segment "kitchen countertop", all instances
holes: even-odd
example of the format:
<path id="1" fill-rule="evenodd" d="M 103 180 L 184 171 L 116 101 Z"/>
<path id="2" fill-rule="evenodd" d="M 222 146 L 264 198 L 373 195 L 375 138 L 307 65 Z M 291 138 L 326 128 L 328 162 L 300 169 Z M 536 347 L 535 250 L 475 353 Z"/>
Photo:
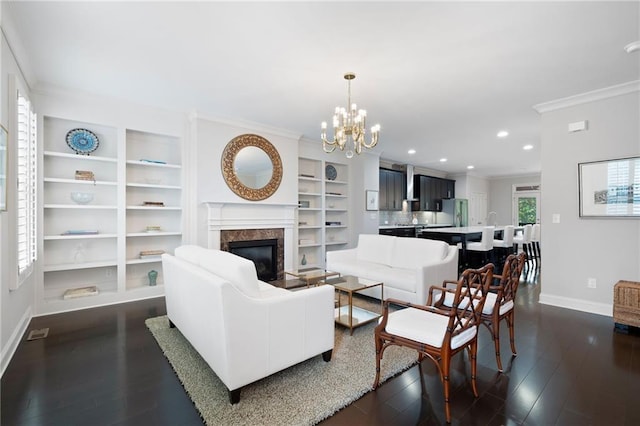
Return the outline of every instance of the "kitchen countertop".
<path id="1" fill-rule="evenodd" d="M 417 227 L 420 228 L 428 228 L 447 227 L 451 227 L 454 225 L 450 224 L 442 223 L 444 224 L 421 224 L 391 225 L 379 225 L 379 229 L 386 229 L 407 228 Z"/>

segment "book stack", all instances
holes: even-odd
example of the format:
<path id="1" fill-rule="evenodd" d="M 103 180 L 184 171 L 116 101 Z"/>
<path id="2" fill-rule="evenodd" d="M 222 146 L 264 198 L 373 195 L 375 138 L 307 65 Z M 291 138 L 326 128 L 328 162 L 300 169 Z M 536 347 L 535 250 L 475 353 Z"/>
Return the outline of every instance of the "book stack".
<path id="1" fill-rule="evenodd" d="M 147 226 L 146 228 L 146 232 L 159 232 L 161 231 L 161 227 L 158 225 L 154 225 L 150 226 Z"/>
<path id="2" fill-rule="evenodd" d="M 164 202 L 160 201 L 144 201 L 143 204 L 143 206 L 149 206 L 164 207 Z"/>
<path id="3" fill-rule="evenodd" d="M 99 231 L 97 230 L 68 230 L 64 232 L 60 235 L 95 235 L 99 233 Z"/>
<path id="4" fill-rule="evenodd" d="M 75 173 L 75 178 L 76 180 L 80 180 L 95 181 L 94 173 L 91 171 L 80 170 L 76 170 Z"/>
<path id="5" fill-rule="evenodd" d="M 63 299 L 71 299 L 88 296 L 97 295 L 99 292 L 97 286 L 89 286 L 85 287 L 70 289 L 66 290 L 63 296 Z"/>
<path id="6" fill-rule="evenodd" d="M 158 257 L 165 253 L 165 251 L 163 250 L 142 250 L 144 251 L 140 251 L 140 255 L 139 255 L 141 259 L 147 258 Z"/>

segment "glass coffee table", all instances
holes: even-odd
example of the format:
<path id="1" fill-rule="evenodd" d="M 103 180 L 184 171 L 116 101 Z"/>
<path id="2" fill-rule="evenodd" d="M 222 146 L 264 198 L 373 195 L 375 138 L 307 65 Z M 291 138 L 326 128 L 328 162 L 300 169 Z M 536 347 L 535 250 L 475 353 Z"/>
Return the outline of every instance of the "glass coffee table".
<path id="1" fill-rule="evenodd" d="M 352 276 L 343 276 L 338 278 L 326 279 L 324 283 L 333 285 L 337 293 L 337 306 L 335 309 L 335 322 L 349 328 L 352 336 L 354 328 L 361 326 L 376 320 L 381 317 L 383 306 L 383 284 L 382 282 L 365 279 Z M 353 295 L 364 290 L 379 287 L 380 291 L 380 314 L 358 306 L 354 306 L 353 301 Z M 348 301 L 346 305 L 342 305 L 342 299 L 345 295 Z"/>
<path id="2" fill-rule="evenodd" d="M 317 268 L 300 268 L 302 269 L 290 270 L 285 270 L 285 274 L 292 276 L 298 279 L 304 283 L 308 287 L 315 285 L 324 284 L 326 279 L 332 277 L 339 277 L 341 273 L 329 271 L 323 269 Z"/>

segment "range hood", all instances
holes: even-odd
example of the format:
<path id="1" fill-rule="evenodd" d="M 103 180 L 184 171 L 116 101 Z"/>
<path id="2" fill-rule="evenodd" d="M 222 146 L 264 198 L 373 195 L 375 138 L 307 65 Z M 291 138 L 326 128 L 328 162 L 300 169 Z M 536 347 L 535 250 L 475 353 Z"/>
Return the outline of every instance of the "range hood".
<path id="1" fill-rule="evenodd" d="M 408 201 L 418 201 L 418 199 L 414 197 L 414 165 L 406 165 L 406 190 L 407 188 L 406 199 Z"/>
<path id="2" fill-rule="evenodd" d="M 393 170 L 399 171 L 404 173 L 406 177 L 406 191 L 404 195 L 403 201 L 418 201 L 418 198 L 414 197 L 414 165 L 393 163 L 394 164 L 387 164 L 384 166 Z"/>

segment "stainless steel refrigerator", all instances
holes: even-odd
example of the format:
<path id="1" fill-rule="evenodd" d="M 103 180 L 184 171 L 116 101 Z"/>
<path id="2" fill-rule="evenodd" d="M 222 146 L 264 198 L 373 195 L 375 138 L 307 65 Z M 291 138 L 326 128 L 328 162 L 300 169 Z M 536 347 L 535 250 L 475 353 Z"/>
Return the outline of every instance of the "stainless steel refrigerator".
<path id="1" fill-rule="evenodd" d="M 468 205 L 468 199 L 450 199 L 448 200 L 443 200 L 443 211 L 451 215 L 453 226 L 458 227 L 464 227 L 469 226 Z"/>

